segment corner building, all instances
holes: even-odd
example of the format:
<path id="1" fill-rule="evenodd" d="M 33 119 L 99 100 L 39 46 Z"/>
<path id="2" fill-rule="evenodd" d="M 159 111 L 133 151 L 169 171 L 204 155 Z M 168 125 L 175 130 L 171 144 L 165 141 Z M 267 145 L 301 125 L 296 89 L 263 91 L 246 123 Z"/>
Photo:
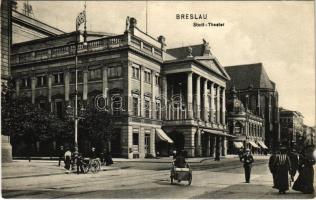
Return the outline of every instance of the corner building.
<path id="1" fill-rule="evenodd" d="M 118 35 L 103 33 L 87 32 L 87 47 L 78 41 L 78 83 L 79 103 L 80 107 L 94 103 L 97 96 L 101 94 L 107 98 L 113 118 L 114 131 L 111 143 L 111 151 L 114 156 L 121 156 L 129 158 L 140 158 L 160 156 L 169 155 L 172 149 L 187 151 L 189 157 L 200 156 L 213 156 L 217 150 L 222 155 L 226 155 L 227 147 L 227 132 L 225 118 L 225 95 L 226 81 L 230 79 L 224 69 L 211 53 L 207 42 L 203 40 L 203 44 L 187 47 L 171 49 L 166 49 L 165 39 L 162 35 L 157 40 L 138 29 L 136 19 L 132 18 L 126 23 L 126 29 L 124 34 Z M 65 110 L 68 105 L 74 105 L 75 79 L 75 32 L 14 44 L 11 58 L 12 66 L 12 75 L 15 79 L 17 96 L 25 95 L 31 98 L 33 103 L 52 112 L 61 118 L 65 116 Z M 63 144 L 67 141 L 51 141 L 39 144 L 38 153 L 44 148 L 54 150 L 56 146 Z M 84 153 L 92 144 L 79 137 L 79 147 Z M 18 148 L 19 144 L 15 144 L 13 148 Z"/>

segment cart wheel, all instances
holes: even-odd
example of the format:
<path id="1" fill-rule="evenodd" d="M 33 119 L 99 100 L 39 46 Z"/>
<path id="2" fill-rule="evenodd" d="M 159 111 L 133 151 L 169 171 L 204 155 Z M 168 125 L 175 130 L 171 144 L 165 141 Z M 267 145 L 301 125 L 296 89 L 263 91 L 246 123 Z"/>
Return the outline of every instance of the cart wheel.
<path id="1" fill-rule="evenodd" d="M 170 176 L 171 184 L 173 184 L 174 177 L 172 176 Z"/>
<path id="2" fill-rule="evenodd" d="M 189 175 L 188 186 L 190 186 L 192 182 L 192 174 Z"/>

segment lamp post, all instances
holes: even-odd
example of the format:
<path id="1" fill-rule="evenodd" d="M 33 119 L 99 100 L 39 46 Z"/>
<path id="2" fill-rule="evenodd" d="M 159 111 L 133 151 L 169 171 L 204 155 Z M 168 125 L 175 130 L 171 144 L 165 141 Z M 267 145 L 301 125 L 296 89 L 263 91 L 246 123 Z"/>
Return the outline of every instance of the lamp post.
<path id="1" fill-rule="evenodd" d="M 74 114 L 75 132 L 75 150 L 78 151 L 78 119 L 79 121 L 78 114 L 78 41 L 80 38 L 80 33 L 79 28 L 82 23 L 84 23 L 84 46 L 86 46 L 87 45 L 86 40 L 86 3 L 84 6 L 84 11 L 79 14 L 76 19 L 76 29 L 75 48 L 75 109 Z M 79 38 L 78 36 L 79 33 Z"/>

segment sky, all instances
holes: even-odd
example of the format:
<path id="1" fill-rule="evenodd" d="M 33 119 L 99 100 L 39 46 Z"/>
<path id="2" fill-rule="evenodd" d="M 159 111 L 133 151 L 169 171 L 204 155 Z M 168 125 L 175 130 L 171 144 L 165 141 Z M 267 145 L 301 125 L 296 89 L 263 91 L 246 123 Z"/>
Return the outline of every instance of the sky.
<path id="1" fill-rule="evenodd" d="M 127 16 L 136 18 L 138 27 L 146 32 L 146 3 L 147 5 L 147 33 L 156 38 L 160 35 L 165 36 L 168 48 L 197 44 L 201 44 L 203 38 L 209 42 L 212 54 L 217 57 L 220 63 L 224 66 L 255 63 L 262 63 L 270 79 L 275 82 L 279 95 L 279 105 L 284 108 L 301 112 L 304 117 L 304 123 L 311 126 L 315 126 L 315 51 L 314 28 L 314 1 L 205 1 L 184 1 L 168 2 L 162 1 L 87 1 L 87 26 L 88 30 L 123 34 L 125 27 L 125 21 Z M 30 1 L 36 18 L 67 32 L 75 31 L 75 18 L 83 9 L 85 1 Z M 176 14 L 207 14 L 207 20 L 176 19 Z M 193 27 L 194 22 L 225 23 L 220 27 Z M 19 8 L 23 7 L 21 2 Z"/>

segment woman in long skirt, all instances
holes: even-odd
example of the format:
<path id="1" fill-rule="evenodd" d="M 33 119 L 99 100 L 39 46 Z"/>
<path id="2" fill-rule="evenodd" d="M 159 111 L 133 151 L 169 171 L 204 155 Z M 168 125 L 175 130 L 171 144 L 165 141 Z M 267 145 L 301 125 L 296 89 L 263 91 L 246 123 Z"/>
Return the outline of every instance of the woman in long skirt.
<path id="1" fill-rule="evenodd" d="M 303 155 L 300 155 L 299 160 L 299 176 L 295 182 L 292 188 L 293 190 L 300 191 L 303 193 L 314 193 L 314 189 L 313 185 L 314 179 L 314 172 L 313 165 L 315 164 L 315 160 L 313 157 L 313 153 L 311 148 L 308 148 Z"/>

